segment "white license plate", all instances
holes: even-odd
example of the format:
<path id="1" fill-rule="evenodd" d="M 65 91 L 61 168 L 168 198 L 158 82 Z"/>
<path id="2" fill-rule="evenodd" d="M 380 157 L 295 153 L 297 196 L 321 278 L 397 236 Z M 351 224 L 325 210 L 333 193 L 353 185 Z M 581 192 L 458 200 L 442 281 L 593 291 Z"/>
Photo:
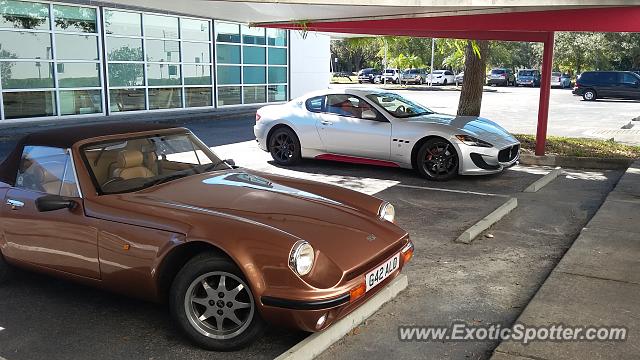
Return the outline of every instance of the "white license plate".
<path id="1" fill-rule="evenodd" d="M 367 292 L 376 286 L 393 273 L 399 269 L 400 253 L 398 253 L 388 260 L 370 272 L 365 275 L 366 288 L 366 292 Z"/>

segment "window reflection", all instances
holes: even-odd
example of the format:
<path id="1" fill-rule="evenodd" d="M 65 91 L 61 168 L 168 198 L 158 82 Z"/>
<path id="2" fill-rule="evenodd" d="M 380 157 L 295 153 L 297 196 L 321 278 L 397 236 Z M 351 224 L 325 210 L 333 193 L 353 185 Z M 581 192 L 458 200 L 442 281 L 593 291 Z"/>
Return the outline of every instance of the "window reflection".
<path id="1" fill-rule="evenodd" d="M 75 87 L 100 87 L 99 63 L 57 63 L 58 82 L 58 86 L 66 88 Z"/>
<path id="2" fill-rule="evenodd" d="M 104 20 L 105 30 L 107 34 L 128 35 L 137 36 L 141 36 L 141 16 L 139 13 L 111 10 L 105 10 L 104 15 Z"/>
<path id="3" fill-rule="evenodd" d="M 186 88 L 185 93 L 186 107 L 197 107 L 212 106 L 212 92 L 211 88 L 201 88 L 198 87 L 194 88 Z"/>
<path id="4" fill-rule="evenodd" d="M 224 87 L 218 87 L 218 104 L 221 106 L 242 104 L 241 93 L 241 86 L 226 86 Z"/>
<path id="5" fill-rule="evenodd" d="M 141 110 L 145 109 L 145 89 L 113 89 L 109 91 L 110 103 L 110 112 L 117 112 Z"/>
<path id="6" fill-rule="evenodd" d="M 178 38 L 178 17 L 165 16 L 149 14 L 144 14 L 144 34 L 146 37 L 163 38 Z"/>
<path id="7" fill-rule="evenodd" d="M 70 91 L 60 91 L 60 105 L 61 115 L 73 115 L 97 113 L 102 112 L 102 92 L 99 90 L 72 90 Z"/>
<path id="8" fill-rule="evenodd" d="M 47 4 L 44 4 L 32 2 L 27 2 L 8 0 L 0 2 L 0 27 L 8 28 L 49 30 L 49 8 Z"/>
<path id="9" fill-rule="evenodd" d="M 50 88 L 54 87 L 53 76 L 53 63 L 37 61 L 33 62 L 29 61 L 23 61 L 19 62 L 0 62 L 0 75 L 2 78 L 2 89 L 23 89 L 46 88 Z"/>
<path id="10" fill-rule="evenodd" d="M 52 59 L 51 35 L 48 33 L 38 33 L 22 31 L 0 31 L 0 59 L 16 59 L 20 58 L 25 59 Z"/>
<path id="11" fill-rule="evenodd" d="M 266 102 L 266 90 L 265 86 L 245 86 L 243 89 L 244 104 L 258 103 L 262 103 Z"/>
<path id="12" fill-rule="evenodd" d="M 3 92 L 3 98 L 4 114 L 6 119 L 11 119 L 50 116 L 55 115 L 55 103 L 53 91 L 31 91 L 27 92 Z"/>
<path id="13" fill-rule="evenodd" d="M 149 90 L 149 105 L 150 109 L 159 109 L 178 108 L 182 106 L 181 92 L 181 88 L 154 88 Z"/>
<path id="14" fill-rule="evenodd" d="M 146 55 L 147 61 L 160 62 L 180 62 L 180 44 L 178 41 L 168 40 L 146 40 Z"/>
<path id="15" fill-rule="evenodd" d="M 54 5 L 53 10 L 55 22 L 55 27 L 57 31 L 66 31 L 77 32 L 96 33 L 97 31 L 96 14 L 96 8 L 89 8 L 72 6 Z"/>
<path id="16" fill-rule="evenodd" d="M 183 65 L 183 71 L 184 81 L 185 85 L 211 85 L 211 67 L 208 65 Z"/>
<path id="17" fill-rule="evenodd" d="M 107 42 L 107 59 L 115 61 L 143 61 L 142 48 L 142 39 L 109 37 L 108 37 Z"/>
<path id="18" fill-rule="evenodd" d="M 140 86 L 144 85 L 144 73 L 143 64 L 129 63 L 110 63 L 108 69 L 109 75 L 109 86 Z"/>
<path id="19" fill-rule="evenodd" d="M 148 85 L 152 86 L 165 85 L 180 85 L 180 69 L 179 65 L 171 64 L 147 64 L 147 71 Z"/>
<path id="20" fill-rule="evenodd" d="M 99 60 L 98 43 L 98 37 L 90 35 L 57 34 L 56 34 L 56 51 L 57 59 L 66 60 Z"/>

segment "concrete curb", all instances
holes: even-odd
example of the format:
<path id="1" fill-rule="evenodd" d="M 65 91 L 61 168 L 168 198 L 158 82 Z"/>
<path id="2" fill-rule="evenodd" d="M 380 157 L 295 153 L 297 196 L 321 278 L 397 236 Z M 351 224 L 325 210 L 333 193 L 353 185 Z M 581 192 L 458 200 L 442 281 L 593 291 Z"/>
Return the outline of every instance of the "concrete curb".
<path id="1" fill-rule="evenodd" d="M 456 239 L 456 242 L 467 244 L 469 244 L 482 232 L 487 229 L 498 221 L 517 207 L 517 198 L 511 198 L 502 205 L 465 231 Z"/>
<path id="2" fill-rule="evenodd" d="M 301 360 L 312 359 L 319 355 L 333 344 L 345 336 L 350 331 L 373 314 L 386 303 L 394 298 L 403 290 L 408 286 L 408 280 L 406 274 L 401 274 L 387 286 L 357 309 L 347 316 L 323 331 L 311 335 L 276 358 L 275 360 Z"/>
<path id="3" fill-rule="evenodd" d="M 613 170 L 614 169 L 626 169 L 635 160 L 628 159 L 606 158 L 580 157 L 547 155 L 549 156 L 539 156 L 528 154 L 520 154 L 520 163 L 526 165 L 552 166 L 555 167 L 559 166 L 565 168 L 576 168 Z"/>
<path id="4" fill-rule="evenodd" d="M 533 192 L 537 192 L 556 178 L 562 173 L 562 169 L 559 167 L 557 167 L 541 178 L 537 180 L 526 188 L 523 192 L 531 193 Z"/>

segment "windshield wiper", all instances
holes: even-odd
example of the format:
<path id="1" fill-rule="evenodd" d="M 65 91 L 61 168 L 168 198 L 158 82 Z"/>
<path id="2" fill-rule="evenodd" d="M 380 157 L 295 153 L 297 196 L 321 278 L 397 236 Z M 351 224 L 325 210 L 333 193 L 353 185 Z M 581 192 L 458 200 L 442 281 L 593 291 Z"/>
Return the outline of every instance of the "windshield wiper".
<path id="1" fill-rule="evenodd" d="M 175 173 L 158 179 L 154 179 L 146 182 L 142 184 L 143 185 L 139 188 L 145 188 L 160 184 L 180 178 L 190 175 L 189 173 Z"/>

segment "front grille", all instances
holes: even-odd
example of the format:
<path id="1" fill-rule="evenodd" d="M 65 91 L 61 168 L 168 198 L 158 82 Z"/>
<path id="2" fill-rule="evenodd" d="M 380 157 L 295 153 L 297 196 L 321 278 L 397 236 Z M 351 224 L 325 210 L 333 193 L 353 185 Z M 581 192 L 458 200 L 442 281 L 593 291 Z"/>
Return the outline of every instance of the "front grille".
<path id="1" fill-rule="evenodd" d="M 509 162 L 515 159 L 517 156 L 519 152 L 519 144 L 517 144 L 510 147 L 500 150 L 498 154 L 498 161 L 503 163 L 505 162 Z"/>

